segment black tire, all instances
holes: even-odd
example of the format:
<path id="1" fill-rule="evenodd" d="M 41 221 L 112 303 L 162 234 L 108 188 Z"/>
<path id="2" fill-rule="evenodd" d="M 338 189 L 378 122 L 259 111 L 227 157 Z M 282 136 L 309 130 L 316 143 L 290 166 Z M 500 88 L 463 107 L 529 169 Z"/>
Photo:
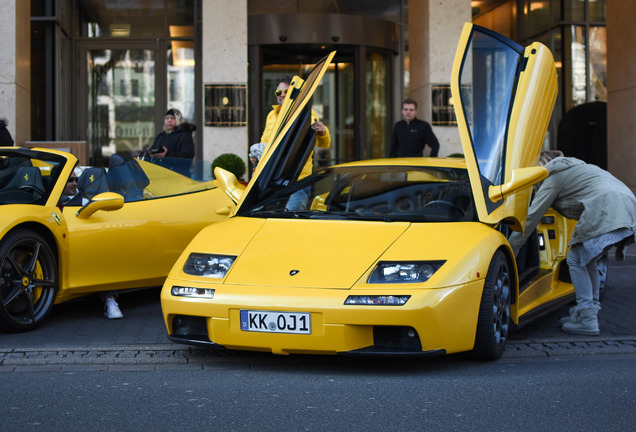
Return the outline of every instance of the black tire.
<path id="1" fill-rule="evenodd" d="M 603 301 L 605 294 L 607 290 L 608 266 L 608 253 L 604 253 L 597 261 L 598 265 L 599 275 L 599 301 Z"/>
<path id="2" fill-rule="evenodd" d="M 512 281 L 509 270 L 509 264 L 503 252 L 497 251 L 493 257 L 485 279 L 478 319 L 475 343 L 472 353 L 473 357 L 480 360 L 496 360 L 503 354 L 510 329 L 510 310 L 512 290 Z"/>
<path id="3" fill-rule="evenodd" d="M 58 285 L 57 280 L 57 268 L 55 256 L 48 244 L 40 235 L 30 230 L 19 229 L 8 234 L 0 243 L 0 328 L 6 331 L 15 332 L 22 332 L 32 330 L 38 326 L 50 313 L 53 306 Z"/>

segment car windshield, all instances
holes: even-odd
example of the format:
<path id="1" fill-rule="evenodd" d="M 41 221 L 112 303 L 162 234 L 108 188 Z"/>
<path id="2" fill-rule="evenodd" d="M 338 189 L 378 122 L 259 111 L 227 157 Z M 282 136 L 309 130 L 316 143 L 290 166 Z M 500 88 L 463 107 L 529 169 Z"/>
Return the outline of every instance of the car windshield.
<path id="1" fill-rule="evenodd" d="M 111 158 L 111 162 L 108 167 L 79 166 L 74 169 L 78 180 L 76 192 L 80 199 L 65 202 L 65 206 L 81 206 L 98 194 L 104 192 L 116 192 L 124 197 L 125 203 L 173 196 L 199 192 L 215 188 L 216 184 L 212 176 L 211 163 L 202 161 L 188 162 L 189 168 L 188 175 L 183 175 L 172 169 L 146 161 L 132 158 L 124 159 Z M 58 178 L 68 160 L 63 156 L 43 151 L 17 148 L 0 150 L 0 204 L 30 204 L 45 205 L 57 182 L 68 180 Z"/>
<path id="2" fill-rule="evenodd" d="M 107 168 L 99 167 L 77 167 L 78 181 L 77 189 L 82 198 L 81 200 L 74 200 L 66 204 L 72 206 L 81 206 L 96 195 L 105 192 L 114 192 L 123 196 L 125 202 L 131 202 L 148 200 L 192 193 L 208 190 L 216 187 L 211 176 L 211 164 L 203 161 L 187 162 L 190 167 L 189 177 L 170 168 L 147 161 L 133 158 L 120 160 L 111 158 L 111 162 Z"/>
<path id="3" fill-rule="evenodd" d="M 20 149 L 0 151 L 0 204 L 44 204 L 48 198 L 58 178 L 67 159 L 61 156 L 43 152 Z"/>
<path id="4" fill-rule="evenodd" d="M 468 176 L 466 169 L 440 167 L 382 166 L 356 167 L 337 167 L 325 169 L 290 186 L 241 216 L 273 218 L 300 218 L 345 219 L 375 221 L 442 222 L 475 221 L 475 211 Z"/>

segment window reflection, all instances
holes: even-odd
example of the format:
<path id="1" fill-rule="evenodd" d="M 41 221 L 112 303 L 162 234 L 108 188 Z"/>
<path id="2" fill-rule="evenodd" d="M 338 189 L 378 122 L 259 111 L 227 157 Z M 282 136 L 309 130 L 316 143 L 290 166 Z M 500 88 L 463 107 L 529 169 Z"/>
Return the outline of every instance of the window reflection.
<path id="1" fill-rule="evenodd" d="M 366 154 L 363 158 L 380 158 L 388 155 L 388 146 L 390 143 L 390 126 L 387 109 L 390 106 L 388 98 L 388 62 L 383 54 L 370 52 L 367 56 L 366 75 L 366 111 L 367 139 Z"/>

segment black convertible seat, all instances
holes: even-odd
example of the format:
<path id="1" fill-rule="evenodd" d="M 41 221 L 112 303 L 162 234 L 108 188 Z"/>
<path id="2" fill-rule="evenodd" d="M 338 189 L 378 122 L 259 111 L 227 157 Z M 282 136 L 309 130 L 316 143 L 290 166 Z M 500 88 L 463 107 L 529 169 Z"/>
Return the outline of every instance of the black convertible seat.
<path id="1" fill-rule="evenodd" d="M 92 198 L 100 193 L 109 191 L 109 187 L 105 169 L 98 167 L 84 168 L 84 170 L 78 180 L 78 189 L 82 197 L 90 200 Z"/>
<path id="2" fill-rule="evenodd" d="M 112 164 L 107 175 L 108 179 L 108 183 L 111 191 L 121 194 L 124 198 L 126 202 L 144 200 L 143 189 L 149 185 L 150 181 L 136 159 L 131 159 L 119 164 Z"/>
<path id="3" fill-rule="evenodd" d="M 6 190 L 17 189 L 27 191 L 41 196 L 44 192 L 44 187 L 40 170 L 37 167 L 27 166 L 18 167 L 14 176 L 8 184 L 2 189 Z"/>

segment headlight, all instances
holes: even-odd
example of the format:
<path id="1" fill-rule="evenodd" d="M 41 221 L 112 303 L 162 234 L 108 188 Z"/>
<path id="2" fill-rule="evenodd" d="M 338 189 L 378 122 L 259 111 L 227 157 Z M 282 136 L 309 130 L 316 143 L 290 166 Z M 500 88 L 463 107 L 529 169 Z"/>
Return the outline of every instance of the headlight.
<path id="1" fill-rule="evenodd" d="M 386 306 L 403 306 L 409 299 L 411 295 L 349 295 L 345 301 L 345 305 Z"/>
<path id="2" fill-rule="evenodd" d="M 215 278 L 224 278 L 235 260 L 237 256 L 212 255 L 196 253 L 191 253 L 184 266 L 184 272 L 191 275 Z"/>
<path id="3" fill-rule="evenodd" d="M 422 261 L 420 262 L 379 262 L 369 277 L 368 283 L 372 284 L 393 283 L 419 283 L 426 282 L 446 261 Z"/>
<path id="4" fill-rule="evenodd" d="M 207 299 L 212 299 L 214 296 L 214 289 L 208 289 L 191 287 L 177 286 L 173 286 L 170 293 L 174 296 L 194 298 Z"/>

